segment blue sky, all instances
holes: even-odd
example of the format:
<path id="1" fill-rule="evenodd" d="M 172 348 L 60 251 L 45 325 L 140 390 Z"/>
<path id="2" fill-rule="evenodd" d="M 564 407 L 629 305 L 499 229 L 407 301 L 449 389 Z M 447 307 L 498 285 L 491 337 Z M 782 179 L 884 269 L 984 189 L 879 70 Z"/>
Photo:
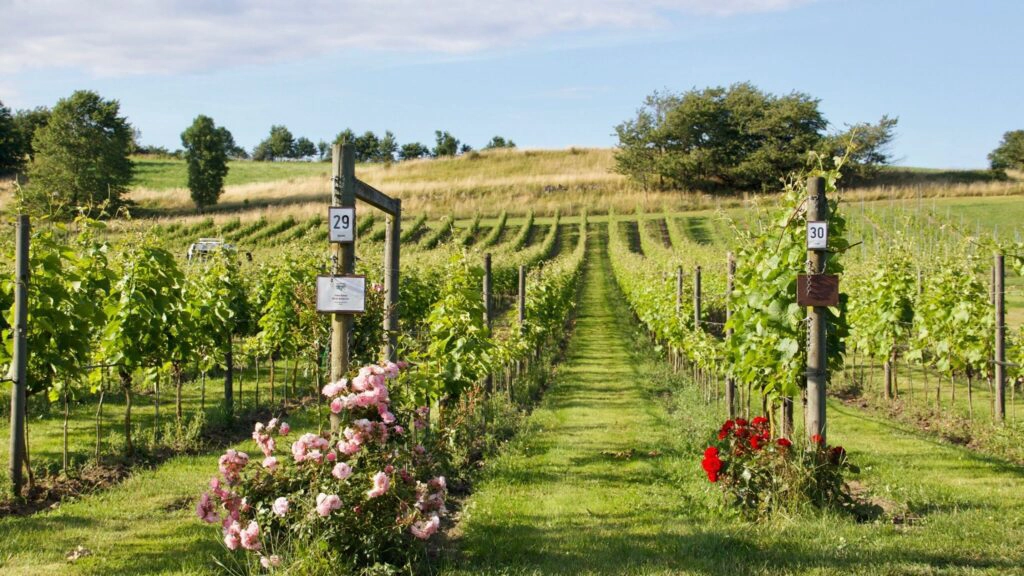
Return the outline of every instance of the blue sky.
<path id="1" fill-rule="evenodd" d="M 1005 131 L 1024 128 L 1024 3 L 1017 0 L 391 0 L 305 0 L 295 3 L 272 0 L 153 0 L 149 2 L 46 0 L 0 0 L 0 101 L 14 109 L 53 104 L 76 89 L 91 89 L 121 102 L 122 110 L 142 133 L 143 143 L 177 148 L 181 132 L 197 114 L 204 113 L 230 129 L 239 143 L 251 149 L 276 123 L 288 126 L 296 136 L 330 140 L 341 129 L 393 131 L 401 142 L 432 142 L 434 129 L 444 129 L 477 148 L 498 133 L 524 147 L 613 146 L 613 126 L 633 115 L 645 96 L 655 90 L 677 91 L 749 81 L 772 93 L 805 92 L 821 100 L 821 108 L 835 128 L 889 114 L 901 119 L 892 151 L 902 165 L 955 168 L 982 167 Z"/>

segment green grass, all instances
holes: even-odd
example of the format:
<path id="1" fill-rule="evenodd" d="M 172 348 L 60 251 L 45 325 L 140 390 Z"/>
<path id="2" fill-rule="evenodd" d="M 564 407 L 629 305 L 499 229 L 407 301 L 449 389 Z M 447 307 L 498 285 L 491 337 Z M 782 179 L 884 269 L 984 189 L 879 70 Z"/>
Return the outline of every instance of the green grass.
<path id="1" fill-rule="evenodd" d="M 233 160 L 228 163 L 229 171 L 225 181 L 225 186 L 230 186 L 261 182 L 269 182 L 287 180 L 294 178 L 330 175 L 331 164 L 322 162 L 260 162 L 241 160 Z M 153 158 L 137 156 L 133 158 L 135 170 L 132 187 L 161 190 L 187 187 L 187 167 L 184 161 L 171 158 Z"/>
<path id="2" fill-rule="evenodd" d="M 444 572 L 459 574 L 1008 574 L 1024 566 L 1024 469 L 932 441 L 839 404 L 828 406 L 833 442 L 843 443 L 864 470 L 859 479 L 873 495 L 891 502 L 896 512 L 920 518 L 912 526 L 896 525 L 887 517 L 862 525 L 849 518 L 828 514 L 813 514 L 749 524 L 719 510 L 720 496 L 699 470 L 700 453 L 719 422 L 718 409 L 703 404 L 696 390 L 671 374 L 642 342 L 612 278 L 600 248 L 593 250 L 574 339 L 557 380 L 513 447 L 494 462 L 476 494 L 466 502 L 454 559 Z M 671 393 L 673 412 L 668 414 L 661 398 Z M 615 454 L 633 450 L 631 458 L 617 458 Z"/>

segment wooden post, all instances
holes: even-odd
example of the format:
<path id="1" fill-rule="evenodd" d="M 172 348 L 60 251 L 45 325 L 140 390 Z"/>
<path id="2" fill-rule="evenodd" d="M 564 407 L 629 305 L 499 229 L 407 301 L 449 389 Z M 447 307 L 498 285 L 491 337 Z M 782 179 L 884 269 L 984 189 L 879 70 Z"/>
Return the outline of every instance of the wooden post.
<path id="1" fill-rule="evenodd" d="M 492 257 L 490 253 L 484 254 L 484 268 L 483 285 L 484 321 L 489 336 L 493 327 L 492 283 Z M 493 374 L 488 373 L 486 377 L 485 388 L 486 394 L 490 396 L 493 386 Z"/>
<path id="2" fill-rule="evenodd" d="M 676 282 L 676 314 L 677 320 L 681 315 L 682 309 L 683 287 L 683 270 L 682 266 L 677 267 Z"/>
<path id="3" fill-rule="evenodd" d="M 333 176 L 332 205 L 354 208 L 356 183 L 354 172 L 354 148 L 348 144 L 334 144 L 332 151 L 332 168 Z M 331 383 L 339 380 L 347 375 L 349 368 L 349 339 L 352 326 L 352 318 L 351 314 L 333 313 L 331 324 L 331 368 L 330 375 Z M 354 243 L 349 244 L 331 244 L 334 274 L 347 275 L 354 273 L 355 250 Z M 340 416 L 331 413 L 331 432 L 336 432 L 340 425 Z"/>
<path id="4" fill-rule="evenodd" d="M 700 329 L 701 323 L 701 268 L 698 264 L 695 269 L 694 274 L 694 329 Z"/>
<path id="5" fill-rule="evenodd" d="M 519 268 L 518 285 L 518 319 L 521 335 L 525 330 L 526 308 L 526 266 L 521 264 Z"/>
<path id="6" fill-rule="evenodd" d="M 396 213 L 387 215 L 384 254 L 385 259 L 384 272 L 385 308 L 384 328 L 387 335 L 387 341 L 385 345 L 385 359 L 393 362 L 397 361 L 397 343 L 399 332 L 400 312 L 399 308 L 400 274 L 401 203 L 400 198 L 395 200 L 397 207 Z"/>
<path id="7" fill-rule="evenodd" d="M 23 481 L 22 474 L 23 461 L 25 457 L 25 404 L 26 400 L 28 352 L 26 339 L 27 327 L 29 269 L 30 223 L 27 215 L 19 215 L 16 224 L 15 312 L 14 317 L 12 363 L 10 376 L 13 381 L 11 397 L 9 473 L 14 497 L 20 498 Z"/>
<path id="8" fill-rule="evenodd" d="M 224 405 L 226 415 L 229 421 L 233 419 L 234 411 L 234 369 L 233 346 L 232 334 L 227 336 L 227 348 L 225 351 L 225 371 L 223 387 L 224 387 Z"/>
<path id="9" fill-rule="evenodd" d="M 996 253 L 994 265 L 995 334 L 995 348 L 994 352 L 995 368 L 995 396 L 994 403 L 995 421 L 1002 423 L 1005 419 L 1005 397 L 1006 379 L 1005 360 L 1005 275 L 1004 256 Z"/>
<path id="10" fill-rule="evenodd" d="M 733 330 L 728 325 L 731 318 L 731 307 L 730 300 L 734 287 L 736 264 L 734 253 L 730 252 L 727 255 L 727 286 L 726 309 L 726 339 L 732 338 Z M 725 394 L 726 398 L 727 410 L 729 419 L 735 419 L 737 409 L 736 396 L 736 384 L 735 379 L 730 376 L 726 378 L 726 389 Z"/>
<path id="11" fill-rule="evenodd" d="M 808 331 L 806 379 L 807 383 L 807 404 L 805 412 L 805 430 L 808 438 L 817 435 L 825 442 L 826 436 L 826 414 L 827 352 L 826 346 L 827 340 L 826 307 L 810 307 L 808 311 Z M 808 181 L 808 200 L 807 221 L 828 221 L 828 206 L 825 194 L 825 179 L 820 177 L 814 177 Z M 822 251 L 809 251 L 807 262 L 808 274 L 824 274 L 826 265 L 826 253 Z"/>

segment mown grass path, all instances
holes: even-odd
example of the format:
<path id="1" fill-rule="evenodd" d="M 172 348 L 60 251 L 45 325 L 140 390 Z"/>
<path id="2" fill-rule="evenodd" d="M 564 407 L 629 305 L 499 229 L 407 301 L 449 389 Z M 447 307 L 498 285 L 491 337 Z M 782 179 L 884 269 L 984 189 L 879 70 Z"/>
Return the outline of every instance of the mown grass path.
<path id="1" fill-rule="evenodd" d="M 592 573 L 615 574 L 671 568 L 679 562 L 677 540 L 686 525 L 677 520 L 680 499 L 675 481 L 665 473 L 673 456 L 665 453 L 670 427 L 665 410 L 649 398 L 648 388 L 638 383 L 642 375 L 632 360 L 630 339 L 635 337 L 633 322 L 615 286 L 603 241 L 591 242 L 588 268 L 574 336 L 554 384 L 519 438 L 517 447 L 493 462 L 494 470 L 467 504 L 461 528 L 464 532 L 459 545 L 463 555 L 455 572 L 476 573 Z"/>

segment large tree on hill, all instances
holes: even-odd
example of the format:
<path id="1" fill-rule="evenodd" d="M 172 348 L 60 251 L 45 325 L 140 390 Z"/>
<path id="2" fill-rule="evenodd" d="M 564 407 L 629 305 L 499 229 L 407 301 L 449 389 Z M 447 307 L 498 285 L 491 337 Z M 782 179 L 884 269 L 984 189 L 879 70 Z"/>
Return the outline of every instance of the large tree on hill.
<path id="1" fill-rule="evenodd" d="M 218 128 L 210 116 L 198 115 L 190 126 L 180 135 L 188 168 L 188 183 L 192 199 L 198 210 L 216 204 L 223 191 L 223 183 L 229 169 L 227 163 L 229 149 L 234 141 L 229 131 L 222 127 Z"/>
<path id="2" fill-rule="evenodd" d="M 252 155 L 252 160 L 263 161 L 272 161 L 278 158 L 292 158 L 295 154 L 295 140 L 292 134 L 288 128 L 282 125 L 271 125 L 269 136 L 258 144 L 254 149 Z"/>
<path id="3" fill-rule="evenodd" d="M 430 149 L 424 144 L 417 142 L 413 142 L 402 145 L 399 150 L 398 154 L 399 160 L 412 160 L 422 158 L 430 155 Z"/>
<path id="4" fill-rule="evenodd" d="M 294 158 L 309 158 L 317 155 L 317 145 L 315 144 L 309 139 L 305 137 L 300 137 L 294 141 Z"/>
<path id="5" fill-rule="evenodd" d="M 454 156 L 458 153 L 460 141 L 448 132 L 437 130 L 435 133 L 435 146 L 431 152 L 434 157 Z"/>
<path id="6" fill-rule="evenodd" d="M 389 129 L 380 140 L 377 155 L 377 160 L 388 163 L 393 162 L 398 151 L 398 144 L 395 136 Z"/>
<path id="7" fill-rule="evenodd" d="M 1024 130 L 1009 131 L 1005 133 L 999 146 L 988 155 L 992 170 L 1003 171 L 1009 169 L 1024 170 Z"/>
<path id="8" fill-rule="evenodd" d="M 820 110 L 818 100 L 799 92 L 779 96 L 763 92 L 748 82 L 730 86 L 692 90 L 681 94 L 655 93 L 648 97 L 634 118 L 614 127 L 620 143 L 616 156 L 616 170 L 647 186 L 687 189 L 773 190 L 781 188 L 783 176 L 804 166 L 810 151 L 841 152 L 851 149 L 851 166 L 866 169 L 889 160 L 886 147 L 892 139 L 896 120 L 884 116 L 878 125 L 859 125 L 845 135 L 826 138 L 827 122 Z M 850 146 L 851 135 L 855 146 Z"/>
<path id="9" fill-rule="evenodd" d="M 29 170 L 30 182 L 25 198 L 27 203 L 50 213 L 66 213 L 70 209 L 79 208 L 91 213 L 105 203 L 108 210 L 120 206 L 132 178 L 133 164 L 129 157 L 133 139 L 133 130 L 127 119 L 119 114 L 119 103 L 115 100 L 105 100 L 93 91 L 76 91 L 70 97 L 60 100 L 52 110 L 48 123 L 35 131 L 33 142 L 35 157 Z"/>

